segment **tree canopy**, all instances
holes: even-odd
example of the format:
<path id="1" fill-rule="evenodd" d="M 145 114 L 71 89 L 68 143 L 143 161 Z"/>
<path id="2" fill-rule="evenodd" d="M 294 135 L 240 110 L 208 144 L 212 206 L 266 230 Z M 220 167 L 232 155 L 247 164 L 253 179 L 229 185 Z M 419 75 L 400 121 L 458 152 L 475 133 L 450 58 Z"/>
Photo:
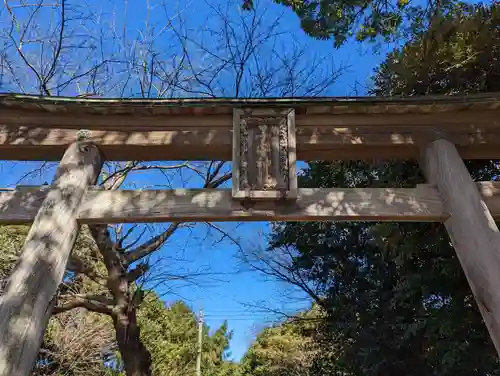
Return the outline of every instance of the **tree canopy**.
<path id="1" fill-rule="evenodd" d="M 500 91 L 500 47 L 496 41 L 500 38 L 500 7 L 497 2 L 491 5 L 481 5 L 459 4 L 446 14 L 435 18 L 427 30 L 415 34 L 411 40 L 402 47 L 392 51 L 377 70 L 374 79 L 373 93 L 377 95 L 411 95 L 471 93 Z"/>
<path id="2" fill-rule="evenodd" d="M 167 305 L 154 293 L 150 292 L 139 310 L 138 319 L 141 330 L 142 340 L 151 353 L 153 362 L 153 374 L 165 376 L 194 375 L 196 371 L 196 359 L 198 348 L 198 320 L 195 314 L 184 302 L 180 301 Z M 228 331 L 227 323 L 224 323 L 212 333 L 207 325 L 203 325 L 202 354 L 202 361 L 201 366 L 204 376 L 229 376 L 232 365 L 226 358 L 227 353 L 232 333 Z"/>
<path id="3" fill-rule="evenodd" d="M 407 0 L 376 1 L 360 0 L 274 0 L 274 2 L 288 7 L 299 17 L 302 29 L 311 37 L 319 39 L 333 39 L 336 47 L 342 46 L 351 36 L 360 41 L 373 40 L 377 37 L 382 37 L 387 40 L 397 35 L 408 35 L 426 27 L 427 23 L 439 14 L 445 13 L 454 6 L 455 1 L 429 1 L 419 2 Z M 248 10 L 254 7 L 254 0 L 243 0 L 243 8 Z"/>
<path id="4" fill-rule="evenodd" d="M 259 333 L 256 339 L 242 359 L 240 372 L 242 376 L 285 376 L 314 375 L 318 372 L 316 361 L 320 352 L 326 350 L 320 348 L 315 338 L 318 328 L 318 321 L 322 316 L 322 310 L 318 307 L 314 307 L 297 317 L 265 329 Z"/>

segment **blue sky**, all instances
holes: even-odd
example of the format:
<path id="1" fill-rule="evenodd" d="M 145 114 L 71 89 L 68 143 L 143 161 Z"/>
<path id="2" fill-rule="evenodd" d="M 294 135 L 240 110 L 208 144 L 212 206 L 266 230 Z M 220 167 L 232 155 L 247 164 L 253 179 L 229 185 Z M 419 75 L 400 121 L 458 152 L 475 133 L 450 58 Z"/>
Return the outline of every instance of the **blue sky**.
<path id="1" fill-rule="evenodd" d="M 258 309 L 257 306 L 267 306 L 280 311 L 291 312 L 308 306 L 309 302 L 306 297 L 291 292 L 288 288 L 273 281 L 267 281 L 261 276 L 249 270 L 238 256 L 238 248 L 226 240 L 220 241 L 221 235 L 213 230 L 209 231 L 206 225 L 200 224 L 192 228 L 179 231 L 155 257 L 158 270 L 179 271 L 187 272 L 201 270 L 212 273 L 198 279 L 196 284 L 175 282 L 158 286 L 158 291 L 168 301 L 183 299 L 196 311 L 204 309 L 207 325 L 217 328 L 226 318 L 234 335 L 231 344 L 232 358 L 237 360 L 242 356 L 258 331 L 278 317 Z M 289 40 L 305 48 L 307 53 L 301 58 L 306 65 L 309 59 L 318 54 L 322 59 L 332 59 L 337 67 L 343 66 L 347 67 L 337 81 L 325 94 L 340 96 L 365 95 L 369 76 L 384 57 L 389 46 L 383 46 L 375 52 L 372 46 L 350 43 L 339 50 L 334 50 L 332 41 L 315 41 L 305 35 L 300 28 L 298 19 L 292 12 L 268 0 L 261 0 L 257 5 L 261 10 L 266 9 L 266 19 L 271 21 L 277 18 L 281 21 L 280 31 L 290 32 Z M 114 29 L 121 30 L 124 25 L 128 34 L 139 34 L 148 14 L 146 1 L 106 2 L 89 1 L 79 4 L 102 12 L 109 28 L 114 18 Z M 186 22 L 185 30 L 198 30 L 202 28 L 221 28 L 210 6 L 225 4 L 222 0 L 192 0 L 176 5 L 171 1 L 173 15 L 176 7 L 182 8 L 181 16 Z M 239 224 L 224 223 L 219 225 L 234 236 L 246 247 L 265 247 L 268 224 L 264 223 Z M 13 186 L 27 173 L 40 164 L 30 163 L 0 163 L 1 187 Z M 151 185 L 165 185 L 165 176 L 158 173 L 140 173 L 128 181 L 138 186 Z M 37 184 L 50 181 L 53 170 L 49 169 L 37 176 L 22 180 L 22 184 Z M 160 27 L 165 10 L 151 0 L 152 10 L 150 22 Z M 171 34 L 165 33 L 156 43 L 156 47 L 168 52 L 171 47 L 169 40 Z M 179 187 L 184 182 L 177 173 L 171 180 L 174 186 Z M 64 94 L 73 95 L 79 91 L 77 87 L 68 87 Z M 221 77 L 220 85 L 228 85 L 231 78 Z M 152 231 L 156 231 L 165 224 L 151 225 Z M 203 64 L 203 57 L 199 55 L 199 61 Z M 184 174 L 184 178 L 193 178 L 188 174 Z M 0 91 L 12 88 L 3 86 Z M 210 39 L 203 42 L 210 44 Z M 238 13 L 235 7 L 233 14 Z"/>

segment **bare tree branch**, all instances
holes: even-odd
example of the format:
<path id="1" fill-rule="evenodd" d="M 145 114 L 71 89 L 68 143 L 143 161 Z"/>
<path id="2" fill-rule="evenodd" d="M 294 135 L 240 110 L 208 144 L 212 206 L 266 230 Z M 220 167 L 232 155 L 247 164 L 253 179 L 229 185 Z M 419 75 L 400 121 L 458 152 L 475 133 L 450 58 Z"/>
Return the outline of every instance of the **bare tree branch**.
<path id="1" fill-rule="evenodd" d="M 57 314 L 65 312 L 75 308 L 84 308 L 90 311 L 104 314 L 108 315 L 112 314 L 113 301 L 104 295 L 90 295 L 71 294 L 68 296 L 59 296 L 57 299 L 57 303 L 53 310 L 53 314 Z"/>
<path id="2" fill-rule="evenodd" d="M 76 273 L 83 274 L 92 280 L 99 283 L 105 280 L 105 278 L 97 273 L 94 268 L 74 254 L 72 254 L 68 262 L 67 267 L 68 271 Z"/>
<path id="3" fill-rule="evenodd" d="M 127 281 L 130 283 L 134 282 L 145 274 L 149 269 L 149 267 L 147 263 L 141 263 L 136 267 L 126 274 Z"/>
<path id="4" fill-rule="evenodd" d="M 52 61 L 51 65 L 46 75 L 42 84 L 45 88 L 48 82 L 53 78 L 56 71 L 57 64 L 58 64 L 62 48 L 63 48 L 63 43 L 66 21 L 66 0 L 61 0 L 61 22 L 59 30 L 59 34 L 55 51 Z"/>
<path id="5" fill-rule="evenodd" d="M 295 270 L 292 264 L 293 258 L 289 252 L 281 250 L 274 250 L 271 252 L 261 252 L 255 251 L 251 253 L 252 259 L 250 258 L 248 254 L 243 253 L 242 256 L 244 261 L 255 270 L 263 274 L 271 277 L 277 280 L 285 282 L 290 285 L 297 287 L 309 296 L 321 307 L 326 310 L 329 308 L 323 298 L 315 292 L 302 277 L 299 271 Z M 281 261 L 278 258 L 284 254 L 287 254 L 290 259 Z M 280 251 L 285 252 L 280 254 Z"/>
<path id="6" fill-rule="evenodd" d="M 156 236 L 139 246 L 128 252 L 124 254 L 124 264 L 129 265 L 142 259 L 158 249 L 166 242 L 181 225 L 181 223 L 173 223 L 169 225 L 167 230 Z"/>

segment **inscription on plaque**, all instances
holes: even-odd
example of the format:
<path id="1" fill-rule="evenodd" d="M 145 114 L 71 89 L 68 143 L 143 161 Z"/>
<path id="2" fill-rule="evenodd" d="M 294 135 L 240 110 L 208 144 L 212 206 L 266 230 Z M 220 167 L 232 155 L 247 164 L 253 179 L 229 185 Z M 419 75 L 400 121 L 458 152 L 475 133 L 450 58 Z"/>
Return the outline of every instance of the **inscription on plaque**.
<path id="1" fill-rule="evenodd" d="M 295 122 L 293 109 L 280 110 L 262 109 L 235 109 L 233 127 L 233 199 L 258 199 L 262 200 L 293 199 L 297 197 Z"/>

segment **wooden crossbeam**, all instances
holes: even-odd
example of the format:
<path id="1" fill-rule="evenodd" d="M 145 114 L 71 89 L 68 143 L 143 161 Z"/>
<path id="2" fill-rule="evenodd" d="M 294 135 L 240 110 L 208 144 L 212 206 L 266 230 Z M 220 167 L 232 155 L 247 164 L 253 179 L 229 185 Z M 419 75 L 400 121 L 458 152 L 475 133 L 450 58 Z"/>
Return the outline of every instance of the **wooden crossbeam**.
<path id="1" fill-rule="evenodd" d="M 232 117 L 231 113 L 220 115 L 125 116 L 113 114 L 101 116 L 85 114 L 66 115 L 59 113 L 2 110 L 0 114 L 0 160 L 59 160 L 69 144 L 78 138 L 80 128 L 88 130 L 89 140 L 97 145 L 107 160 L 232 160 Z M 456 145 L 462 157 L 469 159 L 500 158 L 500 110 L 478 110 L 422 114 L 296 114 L 297 150 L 297 160 L 318 160 L 390 158 L 418 158 L 421 146 L 436 138 L 436 134 L 446 135 L 447 139 Z"/>
<path id="2" fill-rule="evenodd" d="M 104 191 L 94 188 L 88 191 L 83 201 L 78 218 L 81 223 L 127 223 L 173 221 L 419 221 L 442 222 L 448 217 L 437 189 L 430 185 L 420 185 L 415 188 L 312 189 L 299 189 L 297 202 L 255 202 L 251 208 L 233 200 L 231 196 L 231 190 L 221 189 L 214 190 L 194 189 L 160 190 L 128 190 Z M 44 198 L 49 187 L 20 187 L 16 190 L 0 192 L 0 224 L 32 222 Z M 493 217 L 500 218 L 500 182 L 481 182 L 477 185 Z"/>

